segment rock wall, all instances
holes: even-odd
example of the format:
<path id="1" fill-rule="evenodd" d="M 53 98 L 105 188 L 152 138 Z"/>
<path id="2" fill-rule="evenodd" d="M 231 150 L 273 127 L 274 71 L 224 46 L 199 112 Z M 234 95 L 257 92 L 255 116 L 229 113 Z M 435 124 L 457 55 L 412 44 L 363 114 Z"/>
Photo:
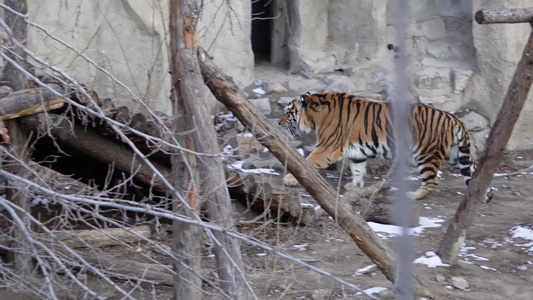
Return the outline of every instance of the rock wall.
<path id="1" fill-rule="evenodd" d="M 69 43 L 128 86 L 131 92 L 115 83 L 105 74 L 66 47 L 34 28 L 29 29 L 29 47 L 40 56 L 71 74 L 104 97 L 118 99 L 130 106 L 138 106 L 134 98 L 143 99 L 154 109 L 169 113 L 171 106 L 168 97 L 170 88 L 167 45 L 168 0 L 150 1 L 141 0 L 93 1 L 72 0 L 66 1 L 50 1 L 28 0 L 29 19 L 43 26 L 63 41 Z M 529 24 L 495 25 L 478 25 L 473 20 L 473 14 L 480 8 L 505 8 L 533 6 L 533 0 L 424 0 L 410 0 L 409 5 L 408 51 L 410 55 L 410 92 L 414 100 L 450 111 L 470 110 L 475 112 L 493 124 L 506 92 L 530 30 Z M 331 73 L 344 76 L 341 81 L 343 88 L 351 92 L 381 93 L 386 99 L 394 75 L 393 68 L 394 50 L 387 50 L 388 44 L 395 45 L 395 26 L 392 16 L 397 0 L 273 0 L 276 10 L 272 36 L 274 48 L 272 61 L 290 61 L 290 72 L 301 74 L 308 78 L 320 79 Z M 203 1 L 202 13 L 198 21 L 198 42 L 213 55 L 217 64 L 234 78 L 242 88 L 254 81 L 254 56 L 251 46 L 251 5 L 249 1 L 227 0 Z M 533 125 L 533 121 L 525 117 L 533 112 L 533 101 L 529 98 L 509 144 L 509 149 L 533 149 L 533 138 L 529 130 Z M 486 136 L 487 128 L 483 128 L 478 135 Z"/>
<path id="2" fill-rule="evenodd" d="M 133 109 L 139 108 L 138 102 L 132 99 L 143 99 L 152 109 L 171 114 L 171 104 L 169 100 L 170 86 L 168 45 L 168 0 L 156 1 L 134 0 L 106 1 L 102 0 L 88 1 L 77 0 L 54 1 L 28 0 L 29 19 L 44 27 L 52 34 L 75 48 L 95 62 L 99 66 L 107 70 L 128 87 L 130 91 L 113 81 L 105 74 L 67 47 L 53 40 L 40 30 L 30 27 L 28 43 L 31 50 L 44 59 L 71 74 L 80 82 L 97 91 L 100 96 L 116 99 Z M 244 86 L 253 81 L 253 55 L 250 42 L 250 3 L 243 1 L 216 0 L 205 2 L 198 24 L 198 43 L 210 52 L 217 64 L 231 75 L 239 85 Z M 212 107 L 216 101 L 210 97 Z"/>

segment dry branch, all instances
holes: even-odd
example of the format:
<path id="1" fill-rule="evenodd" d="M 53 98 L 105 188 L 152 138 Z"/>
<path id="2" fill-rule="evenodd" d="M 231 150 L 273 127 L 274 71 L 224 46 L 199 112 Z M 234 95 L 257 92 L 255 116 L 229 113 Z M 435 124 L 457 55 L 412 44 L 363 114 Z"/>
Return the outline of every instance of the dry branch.
<path id="1" fill-rule="evenodd" d="M 446 234 L 441 242 L 438 253 L 444 261 L 452 262 L 456 260 L 462 245 L 466 237 L 467 231 L 472 224 L 477 214 L 478 209 L 493 178 L 493 175 L 501 161 L 507 143 L 511 136 L 515 124 L 519 116 L 525 102 L 533 80 L 533 32 L 532 32 L 526 45 L 514 75 L 508 89 L 506 96 L 498 114 L 493 127 L 487 140 L 485 149 L 480 158 L 478 167 L 471 180 L 465 195 L 448 227 Z"/>
<path id="2" fill-rule="evenodd" d="M 199 58 L 202 74 L 206 83 L 216 98 L 228 108 L 254 135 L 259 142 L 269 149 L 271 153 L 283 163 L 287 164 L 288 171 L 295 176 L 302 185 L 308 191 L 327 213 L 333 217 L 339 226 L 346 230 L 357 245 L 378 267 L 389 280 L 395 282 L 396 270 L 389 250 L 376 234 L 360 216 L 354 214 L 349 204 L 337 197 L 334 190 L 316 170 L 310 166 L 291 144 L 289 140 L 276 128 L 254 107 L 248 102 L 233 80 L 218 69 L 205 51 L 199 51 Z M 415 288 L 418 294 L 428 294 L 418 282 Z"/>
<path id="3" fill-rule="evenodd" d="M 509 23 L 529 23 L 533 22 L 533 8 L 529 7 L 529 8 L 500 9 L 492 10 L 484 9 L 477 11 L 475 15 L 475 19 L 478 24 L 486 24 Z"/>
<path id="4" fill-rule="evenodd" d="M 34 89 L 28 89 L 19 91 L 12 93 L 5 97 L 0 99 L 0 121 L 8 120 L 42 112 L 46 110 L 51 110 L 59 108 L 64 105 L 65 100 L 56 96 L 56 95 L 47 89 L 43 88 L 38 88 Z M 55 85 L 54 89 L 59 92 L 62 93 L 61 89 Z"/>
<path id="5" fill-rule="evenodd" d="M 49 128 L 50 133 L 60 141 L 80 151 L 105 163 L 112 165 L 119 170 L 126 173 L 135 172 L 134 178 L 147 185 L 151 186 L 155 189 L 162 192 L 166 191 L 166 185 L 158 178 L 154 178 L 154 172 L 148 165 L 135 155 L 133 151 L 125 146 L 116 143 L 82 127 L 78 125 L 71 125 L 64 117 L 57 115 L 49 114 L 50 121 L 56 125 Z M 40 124 L 38 118 L 28 117 L 21 120 L 26 131 L 38 131 Z M 167 178 L 171 171 L 165 166 L 152 162 L 157 169 Z"/>

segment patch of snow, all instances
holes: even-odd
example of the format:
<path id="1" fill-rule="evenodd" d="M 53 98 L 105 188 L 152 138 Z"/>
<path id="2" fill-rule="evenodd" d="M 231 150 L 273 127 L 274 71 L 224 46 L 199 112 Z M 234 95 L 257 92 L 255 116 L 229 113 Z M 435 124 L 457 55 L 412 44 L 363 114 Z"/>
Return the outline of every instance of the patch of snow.
<path id="1" fill-rule="evenodd" d="M 267 168 L 248 169 L 244 169 L 242 168 L 244 161 L 238 161 L 229 165 L 229 167 L 238 171 L 246 173 L 252 173 L 257 174 L 262 173 L 274 175 L 281 175 L 273 169 Z"/>
<path id="2" fill-rule="evenodd" d="M 327 173 L 325 174 L 327 178 L 334 179 L 338 179 L 340 178 L 336 175 L 329 173 Z"/>
<path id="3" fill-rule="evenodd" d="M 303 148 L 298 148 L 297 150 L 300 154 L 301 156 L 305 156 L 305 152 Z"/>
<path id="4" fill-rule="evenodd" d="M 240 136 L 249 137 L 253 137 L 255 136 L 251 133 L 249 132 L 245 132 L 243 133 L 239 133 L 236 135 Z"/>
<path id="5" fill-rule="evenodd" d="M 256 256 L 262 257 L 267 255 L 267 253 L 257 253 Z"/>
<path id="6" fill-rule="evenodd" d="M 383 291 L 388 289 L 384 287 L 371 287 L 373 288 L 366 289 L 361 292 L 357 292 L 356 295 L 362 295 L 364 291 L 364 293 L 367 295 L 378 294 Z"/>
<path id="7" fill-rule="evenodd" d="M 301 206 L 304 207 L 312 207 L 315 211 L 321 208 L 321 206 L 317 204 L 305 203 L 301 203 Z"/>
<path id="8" fill-rule="evenodd" d="M 266 90 L 265 92 L 262 88 L 258 87 L 260 88 L 256 88 L 252 90 L 254 93 L 263 95 L 266 94 Z"/>
<path id="9" fill-rule="evenodd" d="M 357 270 L 356 269 L 355 275 L 358 276 L 363 275 L 363 274 L 376 266 L 375 264 L 371 264 L 373 265 L 369 265 L 365 267 L 361 268 Z"/>
<path id="10" fill-rule="evenodd" d="M 464 193 L 457 191 L 456 193 L 460 195 L 464 195 Z"/>
<path id="11" fill-rule="evenodd" d="M 412 176 L 408 176 L 406 179 L 406 180 L 411 181 L 418 181 L 421 180 L 417 177 Z"/>
<path id="12" fill-rule="evenodd" d="M 521 226 L 516 226 L 512 228 L 508 231 L 511 233 L 512 238 L 521 238 L 529 240 L 533 240 L 533 230 L 530 228 L 525 227 Z"/>
<path id="13" fill-rule="evenodd" d="M 470 247 L 463 244 L 460 251 L 459 256 L 459 257 L 463 257 L 466 259 L 461 261 L 472 264 L 469 262 L 469 258 L 473 258 L 474 260 L 481 261 L 489 261 L 489 259 L 484 257 L 479 256 L 474 254 L 468 253 L 468 251 L 477 249 L 474 247 Z"/>
<path id="14" fill-rule="evenodd" d="M 301 244 L 297 245 L 297 244 L 291 246 L 294 248 L 299 251 L 304 251 L 308 250 L 307 248 L 309 244 L 307 243 L 303 243 L 305 244 Z"/>
<path id="15" fill-rule="evenodd" d="M 495 173 L 494 172 L 493 177 L 502 177 L 509 176 L 509 174 L 507 173 Z"/>
<path id="16" fill-rule="evenodd" d="M 487 266 L 481 265 L 480 267 L 483 269 L 487 270 L 491 270 L 497 272 L 499 272 L 495 269 Z"/>
<path id="17" fill-rule="evenodd" d="M 49 204 L 49 200 L 47 198 L 43 197 L 44 198 L 39 197 L 35 197 L 37 198 L 32 199 L 30 205 L 30 206 L 34 207 L 35 206 L 41 205 L 45 205 Z"/>
<path id="18" fill-rule="evenodd" d="M 222 154 L 223 159 L 225 159 L 229 156 L 232 156 L 234 154 L 234 150 L 232 146 L 228 144 L 229 145 L 224 146 L 221 151 L 221 156 Z"/>
<path id="19" fill-rule="evenodd" d="M 402 227 L 394 225 L 377 223 L 373 222 L 367 222 L 370 227 L 382 238 L 386 238 L 391 237 L 398 236 L 402 234 Z M 420 217 L 419 220 L 419 226 L 411 228 L 408 228 L 408 234 L 413 235 L 421 235 L 426 228 L 434 228 L 441 227 L 444 220 L 436 218 Z M 381 235 L 378 233 L 384 233 Z"/>
<path id="20" fill-rule="evenodd" d="M 425 256 L 420 257 L 414 260 L 413 263 L 418 264 L 424 264 L 430 268 L 434 268 L 442 266 L 447 267 L 450 265 L 448 264 L 444 264 L 439 256 L 435 253 L 431 251 L 425 252 Z"/>
<path id="21" fill-rule="evenodd" d="M 533 224 L 527 224 L 529 225 L 516 226 L 510 229 L 509 232 L 511 236 L 512 239 L 520 239 L 524 240 L 533 241 Z M 521 248 L 530 255 L 532 255 L 533 257 L 533 242 L 523 243 L 517 243 L 515 240 L 513 245 L 514 245 Z"/>

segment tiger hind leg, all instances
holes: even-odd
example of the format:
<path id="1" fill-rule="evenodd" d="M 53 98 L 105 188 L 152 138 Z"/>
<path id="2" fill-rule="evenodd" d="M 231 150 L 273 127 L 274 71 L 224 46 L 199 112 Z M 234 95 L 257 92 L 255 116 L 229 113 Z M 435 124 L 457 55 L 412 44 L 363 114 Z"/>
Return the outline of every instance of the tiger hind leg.
<path id="1" fill-rule="evenodd" d="M 437 155 L 431 155 L 429 156 L 425 156 L 422 158 L 418 158 L 417 162 L 419 173 L 422 178 L 422 184 L 416 191 L 412 192 L 408 192 L 408 197 L 414 200 L 419 200 L 424 198 L 429 192 L 433 190 L 436 185 L 438 185 L 439 181 L 437 174 L 439 169 L 442 162 L 442 158 Z"/>
<path id="2" fill-rule="evenodd" d="M 456 149 L 456 157 L 454 160 L 453 154 L 448 160 L 449 163 L 460 170 L 460 173 L 464 176 L 465 180 L 465 184 L 468 186 L 471 178 L 474 173 L 476 168 L 475 164 L 472 159 L 470 152 L 470 145 L 460 145 L 455 147 Z M 486 203 L 490 202 L 493 196 L 493 188 L 489 187 L 485 193 L 483 202 Z"/>
<path id="3" fill-rule="evenodd" d="M 350 159 L 349 162 L 349 167 L 351 172 L 352 178 L 352 182 L 345 184 L 344 188 L 348 190 L 353 190 L 358 188 L 362 188 L 364 185 L 364 177 L 366 174 L 366 166 L 367 162 L 366 159 Z"/>

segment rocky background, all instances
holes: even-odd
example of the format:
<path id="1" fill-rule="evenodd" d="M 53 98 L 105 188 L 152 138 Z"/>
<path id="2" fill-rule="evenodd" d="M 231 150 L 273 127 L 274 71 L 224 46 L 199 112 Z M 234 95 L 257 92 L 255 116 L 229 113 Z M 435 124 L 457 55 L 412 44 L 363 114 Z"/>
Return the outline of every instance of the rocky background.
<path id="1" fill-rule="evenodd" d="M 389 100 L 391 83 L 394 79 L 393 64 L 395 53 L 395 26 L 393 22 L 394 0 L 357 0 L 255 1 L 272 9 L 269 21 L 271 32 L 259 36 L 252 29 L 253 24 L 259 24 L 262 15 L 252 14 L 252 2 L 215 0 L 203 3 L 198 23 L 200 44 L 214 57 L 215 63 L 231 76 L 244 89 L 258 80 L 275 80 L 287 90 L 283 96 L 292 97 L 301 92 L 335 89 L 359 94 L 380 94 L 383 100 Z M 30 26 L 28 44 L 36 54 L 72 75 L 102 96 L 120 100 L 133 111 L 140 109 L 139 100 L 145 101 L 151 109 L 171 115 L 168 57 L 166 46 L 168 18 L 168 1 L 139 1 L 135 0 L 113 1 L 50 1 L 28 0 L 29 20 L 44 27 L 60 40 L 55 40 L 39 29 Z M 408 52 L 410 59 L 410 91 L 412 99 L 444 110 L 461 112 L 468 121 L 478 148 L 483 146 L 483 141 L 495 119 L 504 97 L 530 30 L 529 24 L 479 25 L 472 20 L 476 10 L 533 6 L 533 0 L 435 0 L 419 1 L 411 0 L 409 4 Z M 508 150 L 533 149 L 532 119 L 526 117 L 533 112 L 533 102 L 530 98 L 526 103 L 508 146 Z M 252 50 L 252 41 L 266 39 L 271 41 L 270 57 L 259 58 Z M 112 84 L 109 76 L 86 62 L 82 56 L 86 56 L 112 73 L 124 86 Z M 293 78 L 284 81 L 261 75 L 263 68 L 276 68 L 282 74 Z M 213 113 L 225 110 L 211 97 Z M 269 97 L 272 113 L 276 112 L 278 99 Z M 70 51 L 65 42 L 78 49 L 78 53 Z"/>

